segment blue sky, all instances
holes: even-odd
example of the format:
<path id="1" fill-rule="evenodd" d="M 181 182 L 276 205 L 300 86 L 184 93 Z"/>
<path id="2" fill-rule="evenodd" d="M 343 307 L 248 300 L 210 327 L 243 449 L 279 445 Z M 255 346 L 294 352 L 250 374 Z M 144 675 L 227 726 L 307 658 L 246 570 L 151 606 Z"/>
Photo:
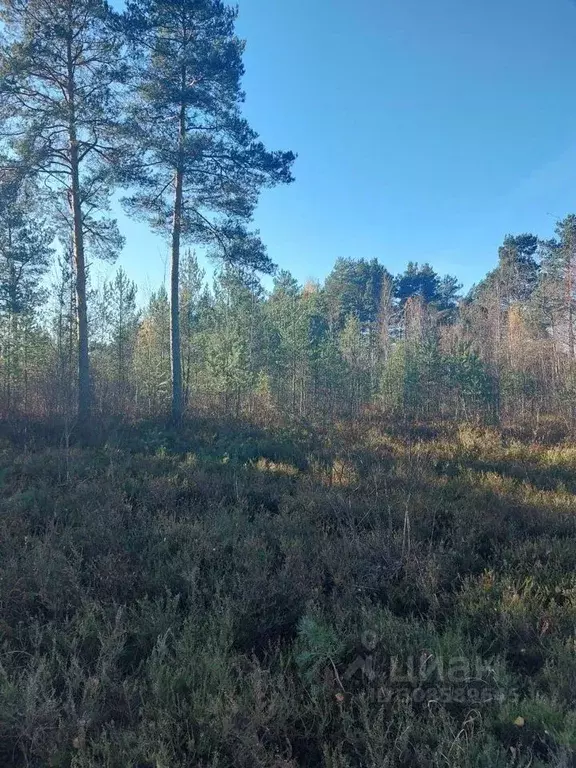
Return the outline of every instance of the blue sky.
<path id="1" fill-rule="evenodd" d="M 338 0 L 240 0 L 239 34 L 247 40 L 245 89 L 248 94 L 244 112 L 270 148 L 291 149 L 298 153 L 294 185 L 264 192 L 255 221 L 274 261 L 301 280 L 325 277 L 338 257 L 377 258 L 392 272 L 401 271 L 409 260 L 428 261 L 441 273 L 454 273 L 469 287 L 495 264 L 497 249 L 505 234 L 528 231 L 550 236 L 556 218 L 576 210 L 576 0 Z M 166 273 L 167 245 L 150 235 L 145 225 L 120 218 L 128 242 L 120 262 L 144 289 L 156 287 Z"/>

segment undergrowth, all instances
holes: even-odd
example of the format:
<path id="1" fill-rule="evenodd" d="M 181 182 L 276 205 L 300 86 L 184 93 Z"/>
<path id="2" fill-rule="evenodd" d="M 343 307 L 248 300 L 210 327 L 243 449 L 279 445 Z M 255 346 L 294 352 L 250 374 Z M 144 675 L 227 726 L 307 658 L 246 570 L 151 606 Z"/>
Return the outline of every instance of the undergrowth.
<path id="1" fill-rule="evenodd" d="M 269 429 L 204 420 L 173 431 L 151 424 L 129 427 L 81 442 L 45 428 L 2 437 L 0 452 L 0 766 L 50 766 L 54 768 L 297 768 L 423 767 L 576 766 L 576 445 L 533 440 L 465 426 L 447 430 L 435 425 L 408 429 L 372 420 L 320 430 L 299 426 Z"/>

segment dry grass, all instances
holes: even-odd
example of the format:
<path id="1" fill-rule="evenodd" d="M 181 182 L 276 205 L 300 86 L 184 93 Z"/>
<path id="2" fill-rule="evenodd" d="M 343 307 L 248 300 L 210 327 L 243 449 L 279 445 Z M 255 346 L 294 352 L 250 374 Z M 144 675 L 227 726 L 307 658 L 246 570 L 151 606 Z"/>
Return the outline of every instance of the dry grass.
<path id="1" fill-rule="evenodd" d="M 133 768 L 288 768 L 322 766 L 326 768 L 576 766 L 576 447 L 568 443 L 551 444 L 468 427 L 382 425 L 375 419 L 362 424 L 339 424 L 326 432 L 300 427 L 270 430 L 207 421 L 191 424 L 176 434 L 149 424 L 94 438 L 91 446 L 62 445 L 56 431 L 28 429 L 25 440 L 4 439 L 0 451 L 0 766 L 27 766 Z"/>

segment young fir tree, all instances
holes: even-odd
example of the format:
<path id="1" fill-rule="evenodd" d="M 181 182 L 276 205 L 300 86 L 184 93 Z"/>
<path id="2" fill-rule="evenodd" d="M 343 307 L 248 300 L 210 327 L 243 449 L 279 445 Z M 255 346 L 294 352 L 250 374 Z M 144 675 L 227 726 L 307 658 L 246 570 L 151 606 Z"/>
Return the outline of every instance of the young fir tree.
<path id="1" fill-rule="evenodd" d="M 112 169 L 121 157 L 114 130 L 118 109 L 118 89 L 123 76 L 121 64 L 121 41 L 105 0 L 0 0 L 0 19 L 4 24 L 4 45 L 0 52 L 0 132 L 9 144 L 11 161 L 41 176 L 53 191 L 61 214 L 65 217 L 73 243 L 78 337 L 78 411 L 81 419 L 87 419 L 90 409 L 90 382 L 87 297 L 87 260 L 89 256 L 113 257 L 121 242 L 114 222 L 102 215 L 108 204 Z"/>
<path id="2" fill-rule="evenodd" d="M 68 416 L 71 402 L 76 394 L 74 372 L 77 368 L 78 347 L 77 342 L 77 297 L 74 285 L 74 268 L 72 247 L 70 246 L 58 255 L 56 276 L 51 286 L 52 301 L 50 327 L 55 343 L 54 380 L 55 378 L 54 397 L 52 406 L 56 412 Z"/>
<path id="3" fill-rule="evenodd" d="M 303 370 L 306 350 L 309 341 L 308 334 L 309 322 L 308 313 L 302 297 L 302 292 L 297 282 L 289 272 L 281 270 L 275 278 L 272 292 L 265 305 L 265 316 L 270 333 L 269 338 L 270 353 L 269 360 L 272 387 L 278 402 L 284 406 L 290 404 L 293 412 L 296 411 L 298 392 Z"/>
<path id="4" fill-rule="evenodd" d="M 166 408 L 169 399 L 170 377 L 170 360 L 169 349 L 170 341 L 169 300 L 166 290 L 163 286 L 151 296 L 138 329 L 134 359 L 134 370 L 136 385 L 136 403 L 149 416 L 160 413 Z"/>
<path id="5" fill-rule="evenodd" d="M 186 406 L 190 397 L 193 379 L 197 384 L 203 360 L 201 336 L 202 338 L 203 314 L 208 308 L 204 302 L 205 294 L 204 289 L 205 271 L 200 267 L 195 252 L 189 251 L 185 254 L 182 266 L 180 284 L 180 322 L 182 357 L 183 395 Z"/>
<path id="6" fill-rule="evenodd" d="M 262 367 L 263 329 L 261 308 L 262 300 L 262 290 L 259 284 L 239 270 L 229 267 L 221 271 L 216 277 L 214 284 L 214 307 L 212 332 L 208 340 L 207 359 L 207 367 L 213 392 L 223 396 L 224 405 L 227 410 L 233 410 L 237 416 L 245 403 L 249 406 Z"/>
<path id="7" fill-rule="evenodd" d="M 137 88 L 131 107 L 132 137 L 143 159 L 137 192 L 127 201 L 129 209 L 145 214 L 153 225 L 169 234 L 171 242 L 171 278 L 170 282 L 172 403 L 173 419 L 178 420 L 182 416 L 183 401 L 179 303 L 181 243 L 205 244 L 212 253 L 232 263 L 245 264 L 252 268 L 269 272 L 271 263 L 259 238 L 246 231 L 262 188 L 292 181 L 290 169 L 295 157 L 291 152 L 268 152 L 240 112 L 244 96 L 241 86 L 243 42 L 235 35 L 236 10 L 220 0 L 129 0 L 125 19 L 136 61 Z"/>
<path id="8" fill-rule="evenodd" d="M 107 315 L 109 331 L 109 346 L 111 362 L 111 373 L 118 410 L 122 412 L 127 406 L 129 399 L 129 389 L 136 336 L 138 325 L 138 314 L 136 304 L 137 287 L 135 283 L 129 279 L 124 270 L 120 268 L 111 282 L 106 286 L 107 300 Z"/>
<path id="9" fill-rule="evenodd" d="M 342 357 L 346 365 L 346 386 L 348 397 L 348 408 L 350 413 L 357 414 L 363 402 L 367 401 L 369 378 L 370 350 L 369 343 L 369 336 L 363 332 L 361 324 L 357 315 L 351 314 L 346 319 L 344 327 L 340 333 L 339 346 Z"/>
<path id="10" fill-rule="evenodd" d="M 305 343 L 301 348 L 302 352 L 301 363 L 302 367 L 301 380 L 301 391 L 299 399 L 299 411 L 301 415 L 313 411 L 326 414 L 333 405 L 341 399 L 343 379 L 340 374 L 344 371 L 337 340 L 331 331 L 327 315 L 326 301 L 319 285 L 309 281 L 303 288 L 301 302 L 303 310 L 303 320 L 306 330 Z"/>

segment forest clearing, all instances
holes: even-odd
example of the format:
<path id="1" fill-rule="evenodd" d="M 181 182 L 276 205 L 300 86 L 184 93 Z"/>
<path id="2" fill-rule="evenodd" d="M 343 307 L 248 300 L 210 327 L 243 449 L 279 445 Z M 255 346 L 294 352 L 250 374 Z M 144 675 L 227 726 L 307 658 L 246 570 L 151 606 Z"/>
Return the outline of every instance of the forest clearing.
<path id="1" fill-rule="evenodd" d="M 576 768 L 576 215 L 573 211 L 576 149 L 574 2 L 414 0 L 241 0 L 241 7 L 215 0 L 0 0 L 0 768 Z"/>
<path id="2" fill-rule="evenodd" d="M 175 431 L 150 424 L 108 431 L 85 446 L 42 428 L 2 439 L 0 542 L 0 741 L 4 766 L 104 766 L 108 768 L 182 766 L 268 768 L 380 766 L 573 766 L 576 759 L 576 535 L 576 445 L 555 435 L 528 436 L 466 425 L 399 425 L 369 418 L 324 429 L 251 426 L 247 423 L 201 419 Z"/>

